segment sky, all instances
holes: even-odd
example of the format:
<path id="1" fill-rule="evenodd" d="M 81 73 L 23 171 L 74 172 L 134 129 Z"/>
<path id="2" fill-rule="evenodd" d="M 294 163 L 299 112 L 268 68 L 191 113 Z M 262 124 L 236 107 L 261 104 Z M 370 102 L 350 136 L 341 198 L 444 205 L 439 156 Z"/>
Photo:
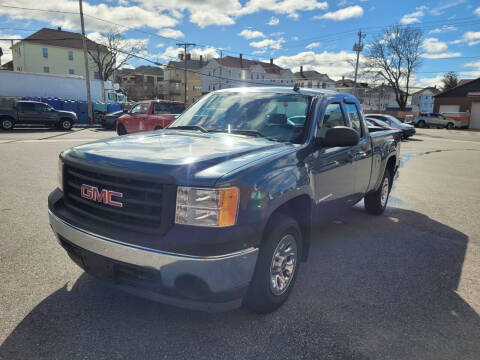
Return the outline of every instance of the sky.
<path id="1" fill-rule="evenodd" d="M 113 29 L 121 31 L 127 44 L 141 44 L 144 48 L 140 55 L 153 61 L 164 63 L 174 59 L 179 50 L 175 43 L 182 41 L 197 44 L 191 48 L 192 55 L 202 54 L 206 57 L 235 56 L 242 52 L 244 58 L 266 60 L 273 58 L 275 64 L 298 71 L 299 66 L 325 73 L 335 80 L 343 76 L 352 77 L 353 68 L 350 62 L 355 56 L 352 49 L 360 29 L 365 35 L 364 42 L 368 44 L 381 36 L 382 29 L 393 24 L 411 25 L 422 29 L 424 33 L 422 64 L 415 75 L 414 84 L 419 87 L 436 85 L 441 87 L 441 78 L 447 71 L 456 71 L 461 79 L 480 77 L 480 0 L 441 0 L 433 1 L 407 0 L 397 1 L 375 0 L 340 0 L 336 1 L 298 0 L 85 0 L 83 4 L 87 36 L 93 40 L 101 39 L 102 34 Z M 55 28 L 59 25 L 64 30 L 80 32 L 79 8 L 77 0 L 0 0 L 0 38 L 23 38 L 43 27 Z M 0 40 L 0 46 L 3 50 L 2 64 L 11 58 L 9 43 Z M 129 62 L 131 66 L 148 65 L 146 61 L 137 59 Z M 27 9 L 41 9 L 45 11 Z"/>

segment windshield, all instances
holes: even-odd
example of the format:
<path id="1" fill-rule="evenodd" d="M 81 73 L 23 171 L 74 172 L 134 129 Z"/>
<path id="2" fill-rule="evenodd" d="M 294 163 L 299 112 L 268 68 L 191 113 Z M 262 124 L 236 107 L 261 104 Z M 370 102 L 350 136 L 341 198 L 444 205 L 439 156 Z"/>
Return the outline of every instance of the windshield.
<path id="1" fill-rule="evenodd" d="M 169 128 L 182 127 L 198 128 L 210 132 L 226 132 L 246 135 L 266 137 L 272 140 L 299 143 L 303 142 L 306 132 L 306 126 L 309 106 L 311 101 L 311 97 L 298 94 L 289 94 L 246 92 L 227 92 L 223 93 L 213 93 L 203 98 L 187 110 Z"/>
<path id="2" fill-rule="evenodd" d="M 402 125 L 402 122 L 395 117 L 390 115 L 385 115 L 387 118 L 395 124 L 398 125 Z"/>

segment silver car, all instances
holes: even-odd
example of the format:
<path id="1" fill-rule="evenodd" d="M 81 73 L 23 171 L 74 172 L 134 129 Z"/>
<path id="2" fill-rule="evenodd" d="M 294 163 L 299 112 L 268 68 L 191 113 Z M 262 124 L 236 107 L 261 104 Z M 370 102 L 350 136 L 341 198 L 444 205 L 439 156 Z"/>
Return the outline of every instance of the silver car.
<path id="1" fill-rule="evenodd" d="M 432 127 L 452 129 L 455 128 L 455 120 L 444 116 L 442 114 L 434 113 L 427 113 L 418 115 L 413 121 L 414 125 L 420 128 L 428 127 Z"/>

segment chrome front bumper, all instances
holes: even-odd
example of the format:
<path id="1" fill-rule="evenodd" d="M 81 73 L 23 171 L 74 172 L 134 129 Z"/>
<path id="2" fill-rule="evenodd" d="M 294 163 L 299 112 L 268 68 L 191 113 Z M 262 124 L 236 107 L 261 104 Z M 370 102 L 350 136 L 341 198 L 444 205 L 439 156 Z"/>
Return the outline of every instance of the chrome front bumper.
<path id="1" fill-rule="evenodd" d="M 217 256 L 207 257 L 194 256 L 170 253 L 148 248 L 140 247 L 125 243 L 83 230 L 62 220 L 49 211 L 50 224 L 55 234 L 77 247 L 112 260 L 144 268 L 152 269 L 160 272 L 162 285 L 168 288 L 174 288 L 178 278 L 186 275 L 196 277 L 206 284 L 212 294 L 219 294 L 247 287 L 251 280 L 258 256 L 258 248 L 250 248 L 234 253 Z M 187 307 L 193 307 L 186 304 L 160 295 L 157 300 L 164 302 Z"/>

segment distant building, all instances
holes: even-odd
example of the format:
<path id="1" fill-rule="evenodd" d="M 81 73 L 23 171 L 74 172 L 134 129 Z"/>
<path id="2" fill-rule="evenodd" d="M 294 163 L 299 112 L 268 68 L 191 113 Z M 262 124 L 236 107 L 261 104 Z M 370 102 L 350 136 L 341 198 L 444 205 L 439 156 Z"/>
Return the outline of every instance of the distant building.
<path id="1" fill-rule="evenodd" d="M 227 88 L 240 87 L 263 86 L 293 86 L 295 82 L 295 77 L 291 70 L 283 68 L 273 63 L 273 58 L 268 62 L 244 59 L 242 54 L 238 57 L 229 56 L 210 60 L 207 65 L 202 68 L 202 92 L 207 93 L 211 91 Z"/>
<path id="2" fill-rule="evenodd" d="M 122 69 L 116 72 L 115 77 L 115 82 L 119 83 L 122 88 L 126 90 L 129 98 L 136 100 L 159 99 L 163 98 L 165 94 L 164 87 L 165 89 L 164 76 L 164 72 L 162 68 L 153 66 L 140 66 L 134 69 Z"/>
<path id="3" fill-rule="evenodd" d="M 165 85 L 164 89 L 165 99 L 185 102 L 185 80 L 184 61 L 170 61 L 164 69 L 164 77 Z M 199 60 L 187 60 L 187 105 L 194 103 L 202 96 L 202 81 L 201 68 L 207 63 L 203 61 L 202 55 Z"/>
<path id="4" fill-rule="evenodd" d="M 0 66 L 0 70 L 14 71 L 13 70 L 13 60 L 9 61 L 5 63 Z"/>
<path id="5" fill-rule="evenodd" d="M 475 79 L 465 79 L 459 81 L 459 85 L 452 89 L 439 93 L 434 96 L 434 112 L 443 113 L 468 113 L 470 116 L 469 127 L 473 129 L 480 129 L 480 78 Z"/>
<path id="6" fill-rule="evenodd" d="M 336 85 L 335 81 L 329 78 L 327 74 L 323 74 L 313 70 L 304 71 L 302 66 L 300 66 L 300 71 L 294 74 L 295 80 L 299 85 L 301 87 L 334 90 L 336 89 Z"/>
<path id="7" fill-rule="evenodd" d="M 61 74 L 85 76 L 85 70 L 82 35 L 77 33 L 64 31 L 60 28 L 56 29 L 43 28 L 25 39 L 17 42 L 12 46 L 13 66 L 14 71 L 37 73 L 44 73 Z M 91 79 L 99 79 L 98 67 L 89 55 L 89 70 Z M 108 55 L 108 49 L 104 46 L 87 39 L 87 46 L 89 50 L 96 51 L 98 46 L 102 53 Z"/>
<path id="8" fill-rule="evenodd" d="M 434 102 L 434 95 L 435 95 L 441 92 L 435 87 L 426 87 L 412 94 L 412 98 L 411 103 L 412 107 L 420 112 L 426 112 L 430 113 L 433 112 Z"/>
<path id="9" fill-rule="evenodd" d="M 370 89 L 369 84 L 361 82 L 357 82 L 357 85 L 355 89 L 355 85 L 354 80 L 350 79 L 347 79 L 344 77 L 341 78 L 343 79 L 335 81 L 335 88 L 338 92 L 342 92 L 351 94 L 357 97 L 357 98 L 363 107 L 365 105 L 367 94 Z"/>

